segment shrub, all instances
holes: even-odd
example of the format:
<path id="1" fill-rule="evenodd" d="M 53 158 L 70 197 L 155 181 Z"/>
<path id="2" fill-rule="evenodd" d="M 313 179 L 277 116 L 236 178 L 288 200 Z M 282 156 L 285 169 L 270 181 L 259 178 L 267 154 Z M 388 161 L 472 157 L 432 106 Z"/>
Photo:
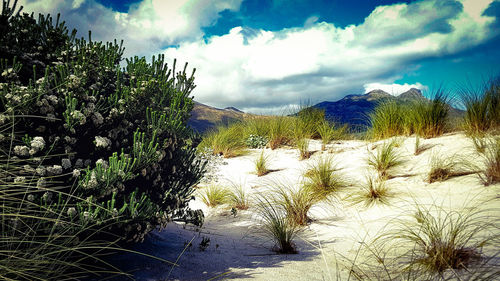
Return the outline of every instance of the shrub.
<path id="1" fill-rule="evenodd" d="M 335 192 L 347 186 L 347 181 L 342 175 L 338 173 L 333 157 L 319 157 L 308 169 L 303 176 L 308 180 L 305 183 L 313 192 L 323 198 L 325 198 Z"/>
<path id="2" fill-rule="evenodd" d="M 194 87 L 194 76 L 186 74 L 186 67 L 181 71 L 176 71 L 175 64 L 168 68 L 163 56 L 153 57 L 152 62 L 147 63 L 145 58 L 133 57 L 121 66 L 123 48 L 121 44 L 96 42 L 91 40 L 75 39 L 75 30 L 70 34 L 63 22 L 52 23 L 52 17 L 41 15 L 36 21 L 33 15 L 15 13 L 5 4 L 2 9 L 2 31 L 0 35 L 0 73 L 5 74 L 0 76 L 0 119 L 2 123 L 15 122 L 17 131 L 26 133 L 25 137 L 12 136 L 15 157 L 28 161 L 27 165 L 41 176 L 47 177 L 58 176 L 64 193 L 68 191 L 76 180 L 77 187 L 75 196 L 87 199 L 94 205 L 77 204 L 76 210 L 79 216 L 88 208 L 97 213 L 97 220 L 105 222 L 113 211 L 108 209 L 110 202 L 115 202 L 115 207 L 124 220 L 106 227 L 107 232 L 119 233 L 128 240 L 142 240 L 145 234 L 157 227 L 164 227 L 167 222 L 175 218 L 201 222 L 202 214 L 189 209 L 188 202 L 192 199 L 193 187 L 203 175 L 204 164 L 195 158 L 195 151 L 190 145 L 191 133 L 186 126 L 193 104 L 190 94 Z M 54 157 L 42 157 L 49 152 Z M 104 207 L 108 212 L 96 211 Z"/>
<path id="3" fill-rule="evenodd" d="M 260 177 L 265 175 L 270 172 L 269 171 L 268 167 L 269 157 L 268 155 L 264 155 L 264 150 L 262 150 L 262 151 L 259 156 L 259 157 L 254 160 L 256 174 Z"/>
<path id="4" fill-rule="evenodd" d="M 279 253 L 288 254 L 293 254 L 297 253 L 296 247 L 293 241 L 299 230 L 296 225 L 290 224 L 286 212 L 281 206 L 277 205 L 265 195 L 261 194 L 257 196 L 257 209 L 262 225 L 262 229 L 265 235 L 271 238 L 275 244 L 273 250 Z"/>
<path id="5" fill-rule="evenodd" d="M 211 185 L 207 187 L 200 191 L 200 198 L 204 204 L 205 203 L 208 207 L 216 207 L 216 206 L 228 203 L 230 198 L 230 192 L 226 188 L 216 185 Z"/>
<path id="6" fill-rule="evenodd" d="M 252 148 L 264 148 L 267 144 L 268 142 L 267 137 L 263 136 L 255 135 L 251 134 L 246 140 L 245 143 L 247 147 Z"/>
<path id="7" fill-rule="evenodd" d="M 369 151 L 369 156 L 367 160 L 368 165 L 372 166 L 378 173 L 380 178 L 387 178 L 390 174 L 391 170 L 399 166 L 404 162 L 402 156 L 395 150 L 395 144 L 394 140 L 389 142 L 385 142 L 382 146 L 378 148 L 375 154 Z"/>

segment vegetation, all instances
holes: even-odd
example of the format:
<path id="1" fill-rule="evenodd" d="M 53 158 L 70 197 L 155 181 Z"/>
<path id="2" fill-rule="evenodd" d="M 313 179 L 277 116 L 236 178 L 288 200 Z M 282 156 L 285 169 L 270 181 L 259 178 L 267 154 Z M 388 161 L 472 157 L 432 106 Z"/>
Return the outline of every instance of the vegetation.
<path id="1" fill-rule="evenodd" d="M 472 174 L 478 172 L 474 168 L 472 164 L 463 157 L 456 155 L 445 157 L 436 154 L 431 157 L 430 166 L 431 168 L 428 175 L 428 182 L 431 183 L 439 181 L 444 181 L 450 178 L 454 177 L 467 175 Z"/>
<path id="2" fill-rule="evenodd" d="M 241 210 L 245 210 L 249 208 L 250 204 L 249 196 L 245 191 L 242 186 L 233 186 L 233 187 L 229 192 L 229 201 L 232 207 Z"/>
<path id="3" fill-rule="evenodd" d="M 479 177 L 485 186 L 500 182 L 500 138 L 490 138 L 487 142 L 484 152 L 482 155 L 484 160 L 485 170 L 479 173 Z"/>
<path id="4" fill-rule="evenodd" d="M 380 178 L 385 178 L 389 177 L 392 170 L 397 167 L 404 163 L 404 161 L 402 157 L 396 150 L 394 141 L 383 142 L 385 143 L 381 147 L 377 148 L 376 154 L 370 151 L 367 160 L 368 165 L 372 166 L 378 173 Z"/>
<path id="5" fill-rule="evenodd" d="M 496 130 L 500 124 L 500 78 L 494 78 L 485 83 L 481 88 L 475 89 L 470 88 L 468 89 L 462 89 L 461 94 L 462 102 L 466 109 L 464 120 L 464 129 L 468 135 L 474 136 L 483 135 L 488 132 Z"/>
<path id="6" fill-rule="evenodd" d="M 230 194 L 231 194 L 227 188 L 217 185 L 213 184 L 199 191 L 199 197 L 202 201 L 204 203 L 209 207 L 215 207 L 229 202 Z"/>
<path id="7" fill-rule="evenodd" d="M 339 128 L 335 128 L 335 124 L 329 122 L 325 120 L 317 127 L 317 131 L 321 139 L 322 143 L 322 151 L 326 150 L 326 145 L 332 141 L 338 139 L 345 137 L 347 130 L 347 125 L 345 125 Z"/>
<path id="8" fill-rule="evenodd" d="M 201 149 L 205 149 L 210 148 L 215 155 L 221 155 L 226 158 L 238 156 L 244 154 L 245 146 L 245 141 L 243 140 L 242 127 L 242 123 L 236 123 L 231 125 L 219 127 L 215 130 L 210 132 L 205 136 L 197 148 Z"/>
<path id="9" fill-rule="evenodd" d="M 254 160 L 255 170 L 258 177 L 263 176 L 269 173 L 268 164 L 269 160 L 269 156 L 264 154 L 264 150 L 262 150 L 262 151 L 257 159 Z"/>
<path id="10" fill-rule="evenodd" d="M 367 177 L 365 185 L 362 186 L 362 190 L 348 197 L 354 204 L 358 204 L 363 203 L 365 207 L 369 207 L 375 204 L 388 204 L 390 198 L 394 197 L 394 194 L 389 190 L 384 181 L 379 178 L 378 179 L 371 177 Z"/>
<path id="11" fill-rule="evenodd" d="M 321 198 L 325 198 L 334 193 L 347 186 L 347 181 L 342 175 L 338 173 L 333 157 L 324 156 L 326 157 L 319 157 L 309 168 L 304 175 L 306 179 L 305 185 L 314 193 Z"/>
<path id="12" fill-rule="evenodd" d="M 309 150 L 309 139 L 305 138 L 300 138 L 296 140 L 296 144 L 299 151 L 299 155 L 300 160 L 309 159 L 312 154 Z"/>
<path id="13" fill-rule="evenodd" d="M 257 210 L 261 220 L 262 225 L 262 229 L 265 235 L 273 240 L 275 244 L 273 250 L 279 253 L 288 254 L 294 254 L 298 252 L 293 241 L 300 229 L 295 225 L 290 223 L 286 210 L 280 205 L 276 205 L 274 201 L 268 199 L 268 196 L 261 194 L 257 197 Z"/>
<path id="14" fill-rule="evenodd" d="M 402 103 L 391 100 L 385 100 L 379 104 L 369 116 L 371 125 L 371 134 L 374 139 L 383 139 L 395 136 L 417 134 L 426 138 L 435 137 L 443 134 L 447 130 L 448 115 L 449 109 L 447 93 L 439 88 L 430 100 L 424 99 L 414 101 L 410 103 Z"/>

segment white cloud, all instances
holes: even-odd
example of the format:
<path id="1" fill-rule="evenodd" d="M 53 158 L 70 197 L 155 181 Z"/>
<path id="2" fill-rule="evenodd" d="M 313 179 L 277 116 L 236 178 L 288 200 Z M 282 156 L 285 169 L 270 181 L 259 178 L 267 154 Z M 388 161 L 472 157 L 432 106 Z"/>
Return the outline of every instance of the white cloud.
<path id="1" fill-rule="evenodd" d="M 392 83 L 394 84 L 372 83 L 368 83 L 364 85 L 365 93 L 367 93 L 373 90 L 379 89 L 384 91 L 392 95 L 397 96 L 411 89 L 411 88 L 415 88 L 420 90 L 423 91 L 428 90 L 428 87 L 421 84 L 422 83 L 408 84 L 409 83 L 402 84 Z"/>
<path id="2" fill-rule="evenodd" d="M 407 87 L 420 85 L 398 85 L 393 83 L 412 69 L 419 60 L 453 54 L 483 43 L 497 34 L 489 26 L 496 18 L 484 16 L 483 12 L 493 0 L 464 0 L 458 1 L 424 0 L 406 4 L 397 4 L 377 7 L 361 24 L 340 28 L 331 23 L 319 22 L 317 17 L 312 16 L 305 21 L 303 27 L 290 28 L 277 31 L 255 30 L 248 31 L 243 27 L 234 27 L 228 34 L 202 39 L 202 27 L 214 24 L 223 10 L 238 10 L 242 0 L 145 0 L 130 7 L 128 13 L 119 13 L 92 0 L 52 0 L 38 1 L 22 0 L 26 10 L 49 12 L 61 11 L 65 19 L 71 19 L 71 25 L 78 28 L 80 36 L 86 36 L 86 30 L 92 29 L 94 39 L 102 40 L 125 39 L 126 55 L 150 55 L 169 45 L 178 45 L 162 50 L 169 59 L 178 58 L 180 63 L 189 62 L 191 67 L 196 67 L 196 88 L 193 93 L 198 101 L 219 107 L 234 106 L 244 110 L 259 112 L 276 109 L 308 99 L 312 102 L 337 99 L 346 94 L 360 94 L 371 84 L 389 88 L 388 92 L 398 93 Z"/>
<path id="3" fill-rule="evenodd" d="M 131 6 L 126 13 L 120 13 L 102 5 L 94 0 L 75 0 L 71 1 L 57 0 L 22 0 L 18 3 L 24 6 L 23 12 L 37 12 L 56 14 L 60 12 L 63 18 L 79 31 L 79 36 L 87 37 L 87 31 L 92 29 L 93 39 L 97 40 L 108 41 L 124 39 L 126 48 L 126 56 L 139 55 L 150 55 L 160 52 L 165 46 L 178 44 L 185 41 L 202 39 L 203 33 L 200 27 L 214 25 L 219 17 L 218 13 L 226 9 L 231 10 L 238 10 L 242 0 L 144 0 Z"/>
<path id="4" fill-rule="evenodd" d="M 177 48 L 165 49 L 166 56 L 189 62 L 191 66 L 197 68 L 196 82 L 198 86 L 193 93 L 198 101 L 220 107 L 233 106 L 261 113 L 265 108 L 274 109 L 306 99 L 316 102 L 341 98 L 344 94 L 359 94 L 367 87 L 378 86 L 385 89 L 390 93 L 399 94 L 412 87 L 425 88 L 422 84 L 406 85 L 392 83 L 414 67 L 413 63 L 421 59 L 455 53 L 480 44 L 494 36 L 487 25 L 495 19 L 481 16 L 481 12 L 488 6 L 489 2 L 474 3 L 482 7 L 470 10 L 471 1 L 465 2 L 463 11 L 461 4 L 450 1 L 429 0 L 413 3 L 378 7 L 366 19 L 364 23 L 340 28 L 333 24 L 322 22 L 306 27 L 286 29 L 274 32 L 260 30 L 250 37 L 245 37 L 242 27 L 233 28 L 227 35 L 211 37 L 207 42 L 199 41 L 182 44 Z"/>

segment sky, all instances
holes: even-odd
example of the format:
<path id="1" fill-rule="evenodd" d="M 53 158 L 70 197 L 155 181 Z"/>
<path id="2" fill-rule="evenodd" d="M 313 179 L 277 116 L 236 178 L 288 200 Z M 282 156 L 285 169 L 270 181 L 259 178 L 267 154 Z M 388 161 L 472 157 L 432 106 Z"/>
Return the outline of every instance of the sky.
<path id="1" fill-rule="evenodd" d="M 363 94 L 375 89 L 381 89 L 396 96 L 411 88 L 418 88 L 429 96 L 436 88 L 443 87 L 453 92 L 460 87 L 476 87 L 500 72 L 500 0 L 422 0 L 418 1 L 358 0 L 121 0 L 19 0 L 25 12 L 60 14 L 69 27 L 78 29 L 78 36 L 87 36 L 88 30 L 92 30 L 92 39 L 101 41 L 124 40 L 125 57 L 165 54 L 167 61 L 188 62 L 188 69 L 196 68 L 195 82 L 197 86 L 192 93 L 196 101 L 220 108 L 232 106 L 251 113 L 276 113 L 291 105 L 337 100 L 349 94 Z"/>

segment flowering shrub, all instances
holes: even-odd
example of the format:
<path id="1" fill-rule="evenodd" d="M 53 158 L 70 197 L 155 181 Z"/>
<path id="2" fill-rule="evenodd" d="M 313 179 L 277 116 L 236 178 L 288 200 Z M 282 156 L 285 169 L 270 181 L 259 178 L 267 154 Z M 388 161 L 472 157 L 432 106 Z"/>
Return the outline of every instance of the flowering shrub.
<path id="1" fill-rule="evenodd" d="M 268 142 L 268 139 L 264 136 L 254 135 L 252 134 L 246 139 L 245 143 L 247 147 L 252 148 L 262 148 L 266 146 Z"/>
<path id="2" fill-rule="evenodd" d="M 75 39 L 76 30 L 70 33 L 58 16 L 55 25 L 50 16 L 40 15 L 38 21 L 31 15 L 18 13 L 5 5 L 0 16 L 0 109 L 1 147 L 6 152 L 12 141 L 14 158 L 25 166 L 21 174 L 34 175 L 48 190 L 45 199 L 38 193 L 29 194 L 31 199 L 50 201 L 51 182 L 58 181 L 58 185 L 77 190 L 77 195 L 93 204 L 80 203 L 66 212 L 83 221 L 102 222 L 114 217 L 121 217 L 120 222 L 109 226 L 106 230 L 124 234 L 128 240 L 139 240 L 154 227 L 164 227 L 169 220 L 181 219 L 199 223 L 202 219 L 202 212 L 189 210 L 187 204 L 192 198 L 193 186 L 199 182 L 205 169 L 205 159 L 197 158 L 190 140 L 191 132 L 185 126 L 194 105 L 190 94 L 194 87 L 194 72 L 187 76 L 186 67 L 181 71 L 176 71 L 175 60 L 172 67 L 168 67 L 163 56 L 154 58 L 150 64 L 144 58 L 132 57 L 121 67 L 123 44 L 95 42 L 90 39 Z M 11 125 L 24 136 L 11 133 Z"/>

